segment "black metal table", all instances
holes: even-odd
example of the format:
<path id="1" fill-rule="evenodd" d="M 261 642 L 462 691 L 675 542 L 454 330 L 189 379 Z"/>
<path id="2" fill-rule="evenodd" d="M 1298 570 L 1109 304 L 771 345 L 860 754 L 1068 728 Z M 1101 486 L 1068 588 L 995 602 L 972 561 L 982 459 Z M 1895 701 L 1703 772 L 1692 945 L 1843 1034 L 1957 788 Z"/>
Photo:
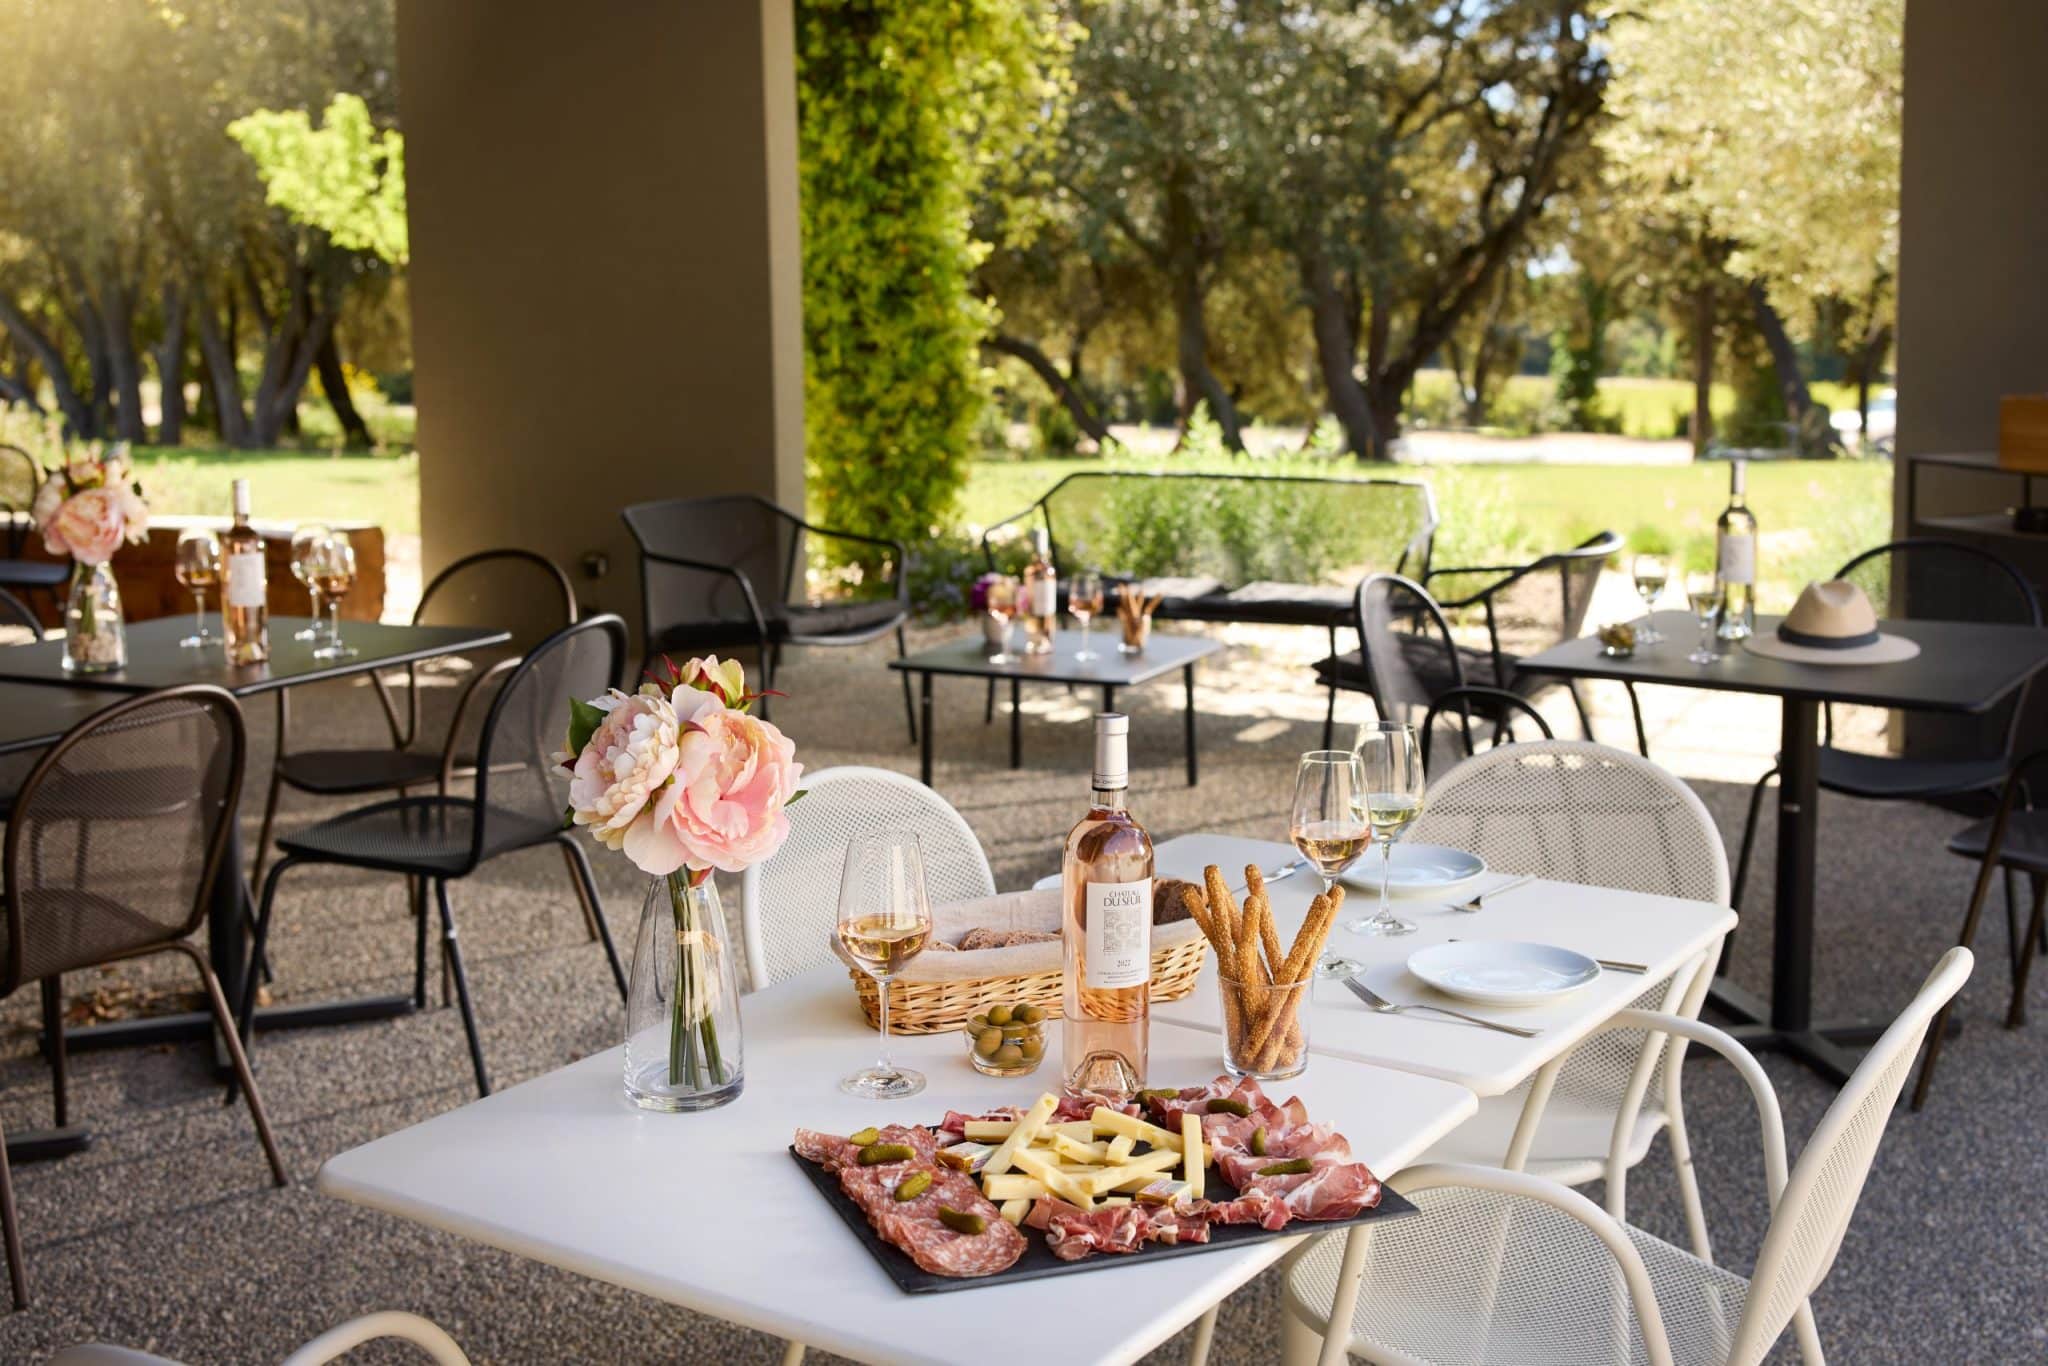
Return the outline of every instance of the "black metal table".
<path id="1" fill-rule="evenodd" d="M 1196 662 L 1223 649 L 1219 642 L 1202 636 L 1152 635 L 1142 653 L 1127 655 L 1119 651 L 1116 630 L 1092 631 L 1089 642 L 1096 658 L 1078 660 L 1082 639 L 1080 631 L 1056 631 L 1052 652 L 1027 656 L 1018 645 L 1013 662 L 996 662 L 993 648 L 978 634 L 890 662 L 888 667 L 920 676 L 920 777 L 927 786 L 931 785 L 933 758 L 933 678 L 940 675 L 1010 682 L 1010 768 L 1022 767 L 1020 691 L 1024 681 L 1100 688 L 1105 712 L 1114 710 L 1117 689 L 1145 684 L 1178 671 L 1183 675 L 1185 694 L 1185 747 L 1187 782 L 1191 787 L 1198 782 L 1195 691 Z"/>
<path id="2" fill-rule="evenodd" d="M 62 640 L 0 649 L 0 754 L 47 747 L 78 721 L 126 696 L 184 684 L 214 684 L 241 698 L 503 644 L 511 633 L 496 628 L 400 625 L 343 621 L 343 640 L 358 652 L 343 659 L 315 659 L 312 644 L 292 638 L 310 619 L 273 616 L 270 621 L 271 659 L 262 665 L 229 666 L 222 648 L 184 649 L 176 643 L 191 630 L 191 617 L 175 616 L 128 624 L 128 664 L 123 670 L 76 676 L 62 669 Z M 216 876 L 208 916 L 209 959 L 229 1002 L 240 1001 L 243 981 L 243 933 L 249 910 L 242 872 L 244 860 L 238 819 L 231 819 L 221 874 Z M 77 1049 L 208 1037 L 213 1027 L 207 1013 L 192 1012 L 66 1030 L 66 1047 Z M 414 1008 L 409 995 L 262 1008 L 255 1025 L 265 1029 L 333 1024 L 407 1014 Z M 209 613 L 208 626 L 218 636 L 220 619 Z"/>
<path id="3" fill-rule="evenodd" d="M 1594 636 L 1569 641 L 1520 662 L 1516 673 L 1569 679 L 1596 679 L 1777 696 L 1782 702 L 1772 985 L 1769 1005 L 1724 977 L 1716 978 L 1711 998 L 1716 1006 L 1748 1024 L 1732 1032 L 1753 1045 L 1784 1050 L 1838 1083 L 1845 1082 L 1857 1059 L 1841 1045 L 1872 1042 L 1882 1025 L 1814 1023 L 1811 1004 L 1820 704 L 1827 702 L 1950 713 L 1980 713 L 1995 705 L 2048 664 L 2048 629 L 1978 623 L 1901 620 L 1880 622 L 1882 631 L 1916 641 L 1922 650 L 1913 660 L 1881 665 L 1825 666 L 1795 663 L 1755 654 L 1738 644 L 1722 643 L 1723 658 L 1706 666 L 1687 662 L 1698 640 L 1698 626 L 1689 612 L 1657 612 L 1652 620 L 1666 639 L 1623 660 L 1606 657 Z M 1758 632 L 1775 631 L 1779 617 L 1759 616 Z"/>

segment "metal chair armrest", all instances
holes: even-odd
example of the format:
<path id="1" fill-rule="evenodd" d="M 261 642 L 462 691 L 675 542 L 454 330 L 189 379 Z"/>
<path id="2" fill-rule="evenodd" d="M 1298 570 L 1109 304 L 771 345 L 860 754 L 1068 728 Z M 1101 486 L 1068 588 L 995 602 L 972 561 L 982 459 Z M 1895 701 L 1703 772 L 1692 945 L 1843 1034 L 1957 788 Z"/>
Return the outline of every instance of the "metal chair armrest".
<path id="1" fill-rule="evenodd" d="M 750 578 L 745 572 L 731 565 L 722 565 L 650 550 L 641 550 L 642 562 L 655 562 L 731 578 L 738 584 L 747 603 L 761 640 L 765 643 L 768 634 L 765 614 Z"/>

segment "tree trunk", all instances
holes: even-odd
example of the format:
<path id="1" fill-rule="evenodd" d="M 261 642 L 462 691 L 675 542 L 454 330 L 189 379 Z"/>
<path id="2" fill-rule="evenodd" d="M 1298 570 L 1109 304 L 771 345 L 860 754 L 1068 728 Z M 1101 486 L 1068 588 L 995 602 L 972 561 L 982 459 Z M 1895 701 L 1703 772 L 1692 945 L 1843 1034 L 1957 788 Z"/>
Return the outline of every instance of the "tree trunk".
<path id="1" fill-rule="evenodd" d="M 1025 339 L 1008 334 L 998 333 L 983 341 L 985 349 L 1020 360 L 1037 375 L 1072 416 L 1081 430 L 1099 443 L 1113 443 L 1114 439 L 1107 425 L 1079 387 L 1078 364 L 1064 374 L 1039 347 Z"/>
<path id="2" fill-rule="evenodd" d="M 1694 293 L 1694 407 L 1691 430 L 1694 459 L 1703 458 L 1712 435 L 1713 422 L 1711 400 L 1716 348 L 1716 292 L 1711 284 L 1703 284 Z"/>
<path id="3" fill-rule="evenodd" d="M 254 397 L 250 433 L 251 443 L 260 449 L 275 446 L 288 429 L 320 348 L 330 338 L 337 318 L 333 312 L 323 310 L 307 318 L 302 326 L 284 318 L 266 351 L 263 378 Z"/>
<path id="4" fill-rule="evenodd" d="M 1319 254 L 1304 251 L 1300 264 L 1304 289 L 1308 299 L 1318 366 L 1325 388 L 1329 409 L 1344 431 L 1348 448 L 1362 457 L 1369 457 L 1375 449 L 1375 423 L 1357 373 L 1355 317 L 1348 301 Z"/>
<path id="5" fill-rule="evenodd" d="M 1401 434 L 1400 414 L 1408 379 L 1381 376 L 1365 385 L 1365 397 L 1371 421 L 1370 445 L 1364 455 L 1376 461 L 1391 461 L 1394 456 L 1394 446 Z"/>
<path id="6" fill-rule="evenodd" d="M 194 300 L 201 353 L 216 418 L 217 431 L 223 444 L 232 448 L 248 448 L 251 444 L 249 420 L 241 395 L 233 350 L 203 289 L 194 286 Z"/>
<path id="7" fill-rule="evenodd" d="M 35 360 L 49 380 L 66 429 L 74 436 L 85 436 L 90 425 L 89 413 L 56 345 L 21 309 L 12 294 L 0 291 L 0 325 L 4 325 L 19 347 Z"/>
<path id="8" fill-rule="evenodd" d="M 1859 441 L 1867 445 L 1869 437 L 1869 393 L 1872 381 L 1885 353 L 1889 349 L 1892 329 L 1890 323 L 1873 321 L 1852 361 L 1857 395 Z"/>
<path id="9" fill-rule="evenodd" d="M 134 342 L 135 293 L 132 286 L 118 279 L 107 281 L 102 291 L 104 338 L 110 384 L 114 399 L 114 435 L 120 441 L 138 444 L 147 440 L 147 429 L 143 419 L 141 392 L 141 360 Z"/>
<path id="10" fill-rule="evenodd" d="M 1806 380 L 1800 370 L 1796 349 L 1780 317 L 1769 301 L 1762 280 L 1750 282 L 1749 291 L 1757 326 L 1769 352 L 1789 420 L 1795 431 L 1803 431 L 1812 403 Z"/>
<path id="11" fill-rule="evenodd" d="M 1376 279 L 1370 288 L 1366 351 L 1366 379 L 1362 391 L 1371 422 L 1369 444 L 1360 454 L 1377 461 L 1392 461 L 1394 444 L 1401 434 L 1400 417 L 1404 394 L 1414 371 L 1412 365 L 1400 364 L 1391 358 L 1391 306 L 1386 298 L 1383 284 Z"/>
<path id="12" fill-rule="evenodd" d="M 343 432 L 345 445 L 352 449 L 370 449 L 374 443 L 366 423 L 354 405 L 347 386 L 345 374 L 334 335 L 332 329 L 316 353 L 315 363 L 322 390 L 335 414 Z"/>
<path id="13" fill-rule="evenodd" d="M 1203 293 L 1196 268 L 1190 265 L 1176 272 L 1174 283 L 1178 364 L 1183 386 L 1183 419 L 1184 423 L 1197 399 L 1206 403 L 1211 417 L 1220 427 L 1227 448 L 1241 453 L 1244 448 L 1236 406 L 1208 364 L 1206 323 L 1203 311 Z"/>
<path id="14" fill-rule="evenodd" d="M 181 444 L 186 412 L 184 387 L 185 373 L 185 301 L 183 293 L 175 283 L 165 282 L 161 291 L 163 335 L 153 355 L 161 389 L 160 412 L 157 440 L 161 445 L 174 446 Z"/>

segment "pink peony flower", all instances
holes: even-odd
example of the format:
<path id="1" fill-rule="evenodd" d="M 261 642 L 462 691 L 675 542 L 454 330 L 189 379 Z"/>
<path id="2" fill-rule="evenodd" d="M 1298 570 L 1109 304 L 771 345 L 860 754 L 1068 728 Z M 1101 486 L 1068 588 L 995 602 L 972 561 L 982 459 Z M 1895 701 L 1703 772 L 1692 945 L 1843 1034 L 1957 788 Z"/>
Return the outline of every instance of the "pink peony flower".
<path id="1" fill-rule="evenodd" d="M 102 487 L 83 490 L 62 503 L 43 527 L 45 546 L 53 554 L 68 555 L 82 564 L 99 565 L 110 559 L 123 540 L 125 519 L 123 499 L 119 489 Z"/>
<path id="2" fill-rule="evenodd" d="M 676 690 L 690 689 L 711 692 L 727 707 L 739 706 L 745 692 L 743 666 L 736 660 L 721 661 L 714 655 L 689 660 L 679 671 L 676 682 Z"/>
<path id="3" fill-rule="evenodd" d="M 632 849 L 634 826 L 651 824 L 650 803 L 654 793 L 669 779 L 677 764 L 679 727 L 675 709 L 658 693 L 625 694 L 615 690 L 592 704 L 608 713 L 570 767 L 569 803 L 574 824 L 592 827 L 592 834 L 609 849 L 623 849 L 639 863 Z"/>
<path id="4" fill-rule="evenodd" d="M 631 839 L 626 850 L 640 868 L 653 873 L 671 872 L 680 867 L 738 872 L 772 855 L 788 835 L 788 821 L 783 809 L 794 793 L 803 767 L 794 760 L 794 744 L 769 722 L 722 706 L 699 713 L 694 726 L 683 734 L 672 781 L 656 795 L 647 832 L 635 832 L 641 852 L 635 853 Z"/>
<path id="5" fill-rule="evenodd" d="M 31 520 L 38 529 L 46 529 L 57 511 L 69 494 L 62 473 L 51 473 L 43 481 L 35 494 L 31 509 Z M 59 550 L 52 553 L 64 553 Z"/>

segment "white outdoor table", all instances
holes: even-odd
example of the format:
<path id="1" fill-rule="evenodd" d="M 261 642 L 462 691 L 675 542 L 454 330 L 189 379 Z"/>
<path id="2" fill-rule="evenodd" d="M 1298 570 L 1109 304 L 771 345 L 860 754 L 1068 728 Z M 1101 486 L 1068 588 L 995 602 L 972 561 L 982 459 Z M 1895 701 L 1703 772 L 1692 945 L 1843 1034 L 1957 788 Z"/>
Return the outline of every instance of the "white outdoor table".
<path id="1" fill-rule="evenodd" d="M 873 1060 L 877 1043 L 842 969 L 818 969 L 745 998 L 745 1093 L 726 1108 L 694 1115 L 656 1115 L 633 1109 L 622 1094 L 620 1049 L 600 1054 L 330 1159 L 317 1180 L 324 1192 L 759 1330 L 866 1361 L 949 1363 L 1038 1351 L 1074 1361 L 1125 1362 L 1139 1358 L 1297 1246 L 1294 1237 L 1147 1264 L 1143 1254 L 1072 1277 L 917 1296 L 902 1294 L 822 1200 L 785 1150 L 798 1126 L 848 1133 L 873 1123 L 937 1121 L 948 1110 L 1026 1103 L 1058 1084 L 1057 1030 L 1052 1031 L 1044 1064 L 1034 1076 L 999 1081 L 972 1072 L 959 1034 L 894 1039 L 893 1055 L 929 1076 L 928 1090 L 905 1102 L 863 1101 L 838 1092 L 837 1078 Z M 1299 1094 L 1316 1120 L 1334 1123 L 1378 1176 L 1391 1176 L 1476 1110 L 1473 1094 L 1445 1081 L 1333 1059 L 1316 1059 L 1301 1078 L 1272 1087 L 1277 1099 Z M 1154 1025 L 1149 1078 L 1158 1084 L 1206 1082 L 1221 1071 L 1217 1038 L 1194 1029 Z"/>
<path id="2" fill-rule="evenodd" d="M 1540 1029 L 1538 1037 L 1525 1039 L 1425 1014 L 1375 1014 L 1336 981 L 1318 980 L 1313 989 L 1308 1041 L 1311 1053 L 1439 1077 L 1486 1097 L 1508 1092 L 1575 1045 L 1653 985 L 1692 962 L 1736 925 L 1736 915 L 1725 906 L 1649 894 L 1541 880 L 1512 889 L 1479 913 L 1463 913 L 1421 898 L 1396 898 L 1396 914 L 1418 926 L 1414 934 L 1384 938 L 1345 932 L 1342 924 L 1374 911 L 1378 893 L 1350 886 L 1328 949 L 1367 966 L 1362 980 L 1377 994 L 1398 1004 L 1433 1002 L 1506 1023 Z M 1480 1007 L 1439 994 L 1406 972 L 1405 961 L 1415 950 L 1453 938 L 1526 940 L 1556 945 L 1596 957 L 1644 964 L 1647 974 L 1604 971 L 1594 985 L 1552 1004 L 1519 1008 Z M 1248 862 L 1270 872 L 1300 857 L 1290 844 L 1192 834 L 1163 842 L 1156 849 L 1155 873 L 1200 883 L 1204 865 L 1217 863 L 1233 887 L 1240 886 Z M 1290 943 L 1321 883 L 1312 870 L 1306 869 L 1268 887 L 1283 949 Z M 1221 1033 L 1221 1006 L 1210 970 L 1188 998 L 1154 1007 L 1152 1019 Z M 1506 877 L 1492 872 L 1477 885 L 1480 891 Z"/>

